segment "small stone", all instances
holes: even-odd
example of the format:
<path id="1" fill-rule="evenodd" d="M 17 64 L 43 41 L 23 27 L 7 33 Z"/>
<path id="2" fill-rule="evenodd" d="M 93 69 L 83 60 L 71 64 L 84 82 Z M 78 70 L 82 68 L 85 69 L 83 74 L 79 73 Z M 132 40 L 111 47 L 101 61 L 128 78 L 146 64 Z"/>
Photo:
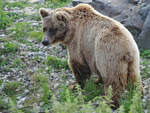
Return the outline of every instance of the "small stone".
<path id="1" fill-rule="evenodd" d="M 4 100 L 5 104 L 8 104 L 8 98 L 5 98 Z"/>
<path id="2" fill-rule="evenodd" d="M 6 36 L 5 34 L 0 34 L 1 39 L 2 38 Z"/>
<path id="3" fill-rule="evenodd" d="M 38 2 L 42 3 L 46 0 L 29 0 L 30 3 L 38 3 Z"/>
<path id="4" fill-rule="evenodd" d="M 40 106 L 44 105 L 44 102 L 40 102 Z"/>

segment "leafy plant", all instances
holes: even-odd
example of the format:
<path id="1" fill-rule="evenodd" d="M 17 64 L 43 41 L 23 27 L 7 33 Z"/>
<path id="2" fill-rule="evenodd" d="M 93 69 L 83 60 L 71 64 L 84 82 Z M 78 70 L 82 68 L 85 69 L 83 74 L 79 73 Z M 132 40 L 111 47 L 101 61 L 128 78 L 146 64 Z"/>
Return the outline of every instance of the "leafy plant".
<path id="1" fill-rule="evenodd" d="M 104 93 L 103 88 L 103 87 L 100 83 L 99 85 L 95 84 L 94 80 L 91 78 L 85 86 L 84 90 L 83 91 L 85 95 L 85 100 L 89 101 L 90 100 L 91 100 L 97 96 L 99 96 L 99 95 Z"/>
<path id="2" fill-rule="evenodd" d="M 138 92 L 134 94 L 132 101 L 132 104 L 131 104 L 129 113 L 144 113 L 143 107 L 142 103 L 143 103 L 141 99 L 141 93 L 139 90 Z M 137 105 L 137 103 L 138 103 L 138 104 Z"/>
<path id="3" fill-rule="evenodd" d="M 59 99 L 60 97 L 60 102 L 66 102 L 69 96 L 70 101 L 73 102 L 74 102 L 74 98 L 75 98 L 72 92 L 68 90 L 66 86 L 64 84 L 61 88 L 60 92 L 60 96 Z"/>
<path id="4" fill-rule="evenodd" d="M 42 83 L 43 93 L 43 101 L 45 104 L 49 104 L 50 102 L 51 96 L 52 96 L 51 92 L 48 87 L 48 84 L 46 83 Z"/>
<path id="5" fill-rule="evenodd" d="M 129 112 L 131 104 L 132 104 L 132 99 L 135 92 L 134 89 L 133 85 L 132 85 L 128 87 L 128 91 L 127 91 L 124 93 L 123 94 L 121 97 L 120 102 L 122 106 L 123 104 L 123 106 L 125 110 L 125 112 Z"/>

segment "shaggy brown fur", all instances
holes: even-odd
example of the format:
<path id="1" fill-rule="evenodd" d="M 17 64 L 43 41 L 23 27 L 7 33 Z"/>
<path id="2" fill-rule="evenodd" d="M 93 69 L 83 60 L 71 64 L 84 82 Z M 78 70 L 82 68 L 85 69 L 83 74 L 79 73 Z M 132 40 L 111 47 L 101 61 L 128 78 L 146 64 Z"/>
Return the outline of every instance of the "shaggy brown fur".
<path id="1" fill-rule="evenodd" d="M 86 4 L 81 4 L 77 6 L 72 8 L 61 8 L 51 11 L 47 11 L 44 9 L 40 9 L 40 13 L 43 19 L 43 26 L 44 36 L 43 40 L 46 40 L 48 44 L 53 44 L 59 42 L 66 45 L 68 50 L 69 56 L 69 63 L 74 74 L 77 82 L 83 87 L 89 78 L 92 72 L 99 75 L 99 77 L 103 80 L 104 84 L 105 93 L 109 85 L 111 85 L 113 89 L 113 99 L 116 103 L 120 95 L 120 92 L 128 85 L 128 81 L 131 81 L 133 84 L 137 79 L 137 77 L 140 77 L 139 62 L 140 58 L 139 57 L 139 51 L 136 43 L 133 38 L 131 34 L 123 25 L 109 17 L 103 15 L 99 13 L 90 6 Z"/>

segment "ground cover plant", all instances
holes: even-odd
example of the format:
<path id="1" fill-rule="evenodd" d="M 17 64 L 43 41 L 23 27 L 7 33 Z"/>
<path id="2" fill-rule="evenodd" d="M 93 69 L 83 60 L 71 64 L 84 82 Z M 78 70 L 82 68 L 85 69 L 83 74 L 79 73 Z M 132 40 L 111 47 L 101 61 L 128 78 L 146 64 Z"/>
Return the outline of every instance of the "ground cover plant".
<path id="1" fill-rule="evenodd" d="M 150 113 L 150 103 L 149 99 L 150 91 L 150 50 L 141 50 L 141 74 L 143 82 L 145 88 L 145 92 L 141 100 L 141 93 L 139 87 L 133 88 L 132 86 L 128 88 L 129 90 L 123 93 L 120 99 L 120 106 L 117 110 L 112 110 L 113 105 L 111 104 L 112 90 L 110 86 L 107 96 L 104 97 L 103 84 L 95 84 L 94 82 L 95 78 L 91 78 L 83 90 L 78 86 L 76 86 L 76 90 L 74 91 L 69 90 L 68 86 L 74 83 L 74 78 L 70 69 L 67 62 L 67 51 L 65 47 L 61 45 L 57 47 L 44 47 L 41 43 L 42 37 L 41 20 L 38 11 L 40 7 L 51 8 L 63 7 L 71 2 L 71 0 L 46 0 L 42 2 L 32 2 L 29 0 L 15 0 L 11 2 L 8 0 L 0 0 L 0 112 L 23 113 L 38 113 L 42 112 L 47 113 L 117 113 Z M 138 82 L 136 85 L 138 86 Z"/>

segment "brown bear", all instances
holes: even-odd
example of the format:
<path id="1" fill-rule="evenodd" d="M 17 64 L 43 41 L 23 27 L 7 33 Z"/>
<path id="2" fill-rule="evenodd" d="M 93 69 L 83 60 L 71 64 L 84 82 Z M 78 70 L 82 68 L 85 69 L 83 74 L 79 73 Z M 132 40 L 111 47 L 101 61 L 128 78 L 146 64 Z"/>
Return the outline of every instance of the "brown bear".
<path id="1" fill-rule="evenodd" d="M 44 46 L 45 45 L 53 44 L 58 42 L 63 44 L 67 46 L 69 57 L 69 63 L 73 72 L 75 76 L 76 82 L 80 84 L 83 89 L 85 84 L 89 79 L 92 72 L 98 75 L 103 82 L 104 86 L 105 93 L 109 85 L 111 85 L 113 90 L 113 100 L 117 102 L 118 97 L 120 96 L 120 92 L 127 86 L 129 82 L 132 83 L 136 82 L 138 77 L 140 78 L 139 62 L 140 60 L 139 54 L 139 50 L 136 43 L 131 34 L 122 24 L 111 18 L 103 15 L 93 9 L 90 5 L 84 4 L 80 4 L 75 7 L 71 8 L 59 8 L 54 10 L 48 11 L 42 7 L 40 10 L 40 14 L 42 18 L 43 23 L 43 27 L 44 37 L 42 42 Z"/>

